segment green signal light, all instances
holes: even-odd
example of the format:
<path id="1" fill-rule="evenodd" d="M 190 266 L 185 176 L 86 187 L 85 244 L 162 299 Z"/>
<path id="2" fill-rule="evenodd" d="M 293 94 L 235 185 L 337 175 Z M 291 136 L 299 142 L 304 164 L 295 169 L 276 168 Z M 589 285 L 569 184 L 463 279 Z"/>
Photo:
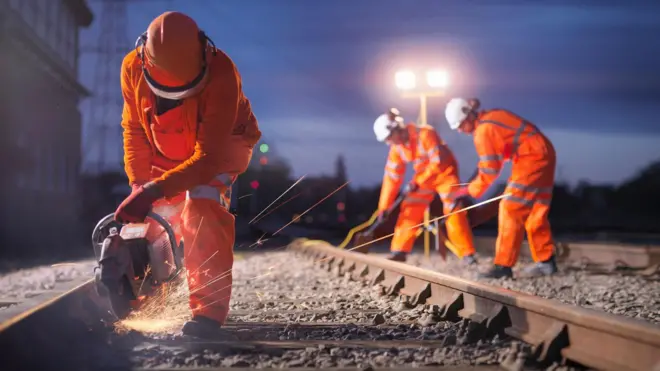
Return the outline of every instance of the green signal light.
<path id="1" fill-rule="evenodd" d="M 269 148 L 270 147 L 266 144 L 261 144 L 259 148 L 261 153 L 265 153 L 268 152 Z"/>

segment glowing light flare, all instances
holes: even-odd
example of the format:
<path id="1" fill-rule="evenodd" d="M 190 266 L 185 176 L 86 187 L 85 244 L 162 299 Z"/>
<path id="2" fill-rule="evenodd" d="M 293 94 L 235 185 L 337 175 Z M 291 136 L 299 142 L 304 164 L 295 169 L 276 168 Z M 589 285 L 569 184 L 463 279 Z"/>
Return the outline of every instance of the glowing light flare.
<path id="1" fill-rule="evenodd" d="M 262 156 L 261 158 L 260 156 L 260 164 L 265 166 L 266 165 L 268 164 L 268 158 L 266 156 Z"/>
<path id="2" fill-rule="evenodd" d="M 253 180 L 250 184 L 250 186 L 251 188 L 257 190 L 259 186 L 259 182 L 257 180 Z"/>
<path id="3" fill-rule="evenodd" d="M 345 203 L 343 202 L 338 202 L 337 205 L 337 210 L 340 211 L 344 211 L 345 209 Z"/>
<path id="4" fill-rule="evenodd" d="M 344 214 L 340 214 L 338 217 L 338 221 L 339 223 L 343 223 L 346 222 L 346 218 Z"/>
<path id="5" fill-rule="evenodd" d="M 259 146 L 260 153 L 267 153 L 269 150 L 269 145 L 264 143 Z"/>
<path id="6" fill-rule="evenodd" d="M 449 75 L 448 71 L 444 70 L 431 70 L 426 72 L 427 83 L 429 87 L 436 88 L 445 88 L 449 86 L 450 82 Z"/>
<path id="7" fill-rule="evenodd" d="M 397 87 L 402 90 L 410 90 L 416 88 L 416 76 L 414 72 L 410 70 L 403 70 L 395 73 L 395 83 Z"/>

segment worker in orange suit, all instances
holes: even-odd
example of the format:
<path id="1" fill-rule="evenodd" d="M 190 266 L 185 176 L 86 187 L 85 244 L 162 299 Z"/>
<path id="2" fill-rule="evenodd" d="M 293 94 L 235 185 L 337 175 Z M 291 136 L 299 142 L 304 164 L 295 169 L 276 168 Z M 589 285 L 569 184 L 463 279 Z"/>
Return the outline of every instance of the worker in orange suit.
<path id="1" fill-rule="evenodd" d="M 249 101 L 243 93 L 240 75 L 233 61 L 213 44 L 190 17 L 178 12 L 166 12 L 153 20 L 145 33 L 138 38 L 135 49 L 125 56 L 121 69 L 121 85 L 124 101 L 122 120 L 125 169 L 133 191 L 117 208 L 115 218 L 122 222 L 143 222 L 152 208 L 169 210 L 170 221 L 180 219 L 180 234 L 185 244 L 184 261 L 190 293 L 191 320 L 185 323 L 182 330 L 185 335 L 205 337 L 222 333 L 220 328 L 227 318 L 231 293 L 235 218 L 228 210 L 232 183 L 247 169 L 254 146 L 262 136 Z"/>
<path id="2" fill-rule="evenodd" d="M 553 190 L 556 162 L 556 154 L 552 143 L 535 125 L 511 112 L 501 109 L 479 110 L 480 104 L 477 99 L 468 100 L 460 98 L 456 98 L 449 101 L 446 107 L 445 115 L 451 129 L 473 135 L 477 153 L 479 157 L 478 174 L 474 180 L 454 193 L 454 197 L 462 197 L 466 195 L 476 198 L 481 197 L 498 176 L 504 161 L 512 161 L 512 172 L 505 191 L 506 196 L 501 202 L 499 207 L 498 234 L 494 267 L 480 275 L 485 278 L 512 277 L 512 268 L 517 261 L 525 229 L 535 264 L 526 270 L 527 276 L 552 275 L 557 272 L 552 235 L 548 217 Z"/>
<path id="3" fill-rule="evenodd" d="M 419 127 L 413 124 L 405 124 L 397 109 L 392 109 L 387 113 L 382 115 L 374 122 L 374 131 L 378 141 L 387 143 L 390 147 L 388 158 L 385 169 L 378 208 L 380 219 L 384 218 L 392 205 L 402 184 L 407 162 L 413 164 L 415 174 L 411 182 L 407 184 L 404 190 L 406 194 L 402 202 L 391 245 L 391 254 L 388 259 L 398 261 L 406 261 L 407 256 L 411 251 L 416 238 L 417 226 L 423 222 L 424 214 L 437 193 L 443 202 L 444 213 L 448 214 L 459 209 L 462 204 L 459 200 L 448 198 L 452 190 L 460 181 L 458 175 L 458 165 L 452 152 L 440 138 L 434 128 L 427 125 Z M 448 238 L 459 249 L 464 263 L 470 265 L 476 263 L 472 232 L 467 217 L 467 212 L 459 212 L 448 217 L 446 223 Z"/>

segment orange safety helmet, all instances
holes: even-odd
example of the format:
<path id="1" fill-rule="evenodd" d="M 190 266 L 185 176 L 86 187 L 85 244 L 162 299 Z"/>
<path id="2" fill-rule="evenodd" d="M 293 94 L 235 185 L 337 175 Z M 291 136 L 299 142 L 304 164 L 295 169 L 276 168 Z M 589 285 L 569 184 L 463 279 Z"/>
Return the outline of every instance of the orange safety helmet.
<path id="1" fill-rule="evenodd" d="M 146 32 L 138 38 L 135 45 L 138 55 L 141 60 L 145 80 L 153 92 L 160 97 L 177 100 L 186 98 L 197 94 L 204 88 L 208 75 L 207 55 L 210 43 L 212 55 L 216 54 L 215 46 L 191 17 L 179 12 L 165 12 L 154 19 L 150 24 Z"/>

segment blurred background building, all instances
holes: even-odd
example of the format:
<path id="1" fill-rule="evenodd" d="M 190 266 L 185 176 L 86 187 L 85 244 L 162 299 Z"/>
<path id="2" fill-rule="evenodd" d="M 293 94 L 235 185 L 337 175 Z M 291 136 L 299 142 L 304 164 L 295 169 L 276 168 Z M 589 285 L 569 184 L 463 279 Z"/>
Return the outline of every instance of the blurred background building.
<path id="1" fill-rule="evenodd" d="M 78 80 L 79 31 L 92 23 L 93 16 L 84 0 L 2 0 L 0 4 L 0 86 L 2 93 L 0 146 L 2 162 L 2 192 L 0 196 L 2 218 L 1 229 L 1 248 L 3 252 L 30 255 L 37 246 L 44 245 L 52 251 L 66 249 L 79 240 L 83 232 L 80 228 L 79 175 L 81 156 L 81 114 L 77 105 L 90 93 Z"/>

